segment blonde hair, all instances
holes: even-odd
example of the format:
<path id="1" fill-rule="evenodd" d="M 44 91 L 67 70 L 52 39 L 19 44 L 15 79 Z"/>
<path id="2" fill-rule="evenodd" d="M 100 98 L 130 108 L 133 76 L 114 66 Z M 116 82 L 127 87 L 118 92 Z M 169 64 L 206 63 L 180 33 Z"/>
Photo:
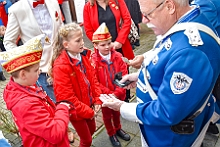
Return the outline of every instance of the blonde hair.
<path id="1" fill-rule="evenodd" d="M 189 1 L 187 0 L 173 0 L 175 3 L 182 7 L 188 6 L 189 5 Z M 162 2 L 162 0 L 153 0 L 154 3 L 158 4 Z"/>
<path id="2" fill-rule="evenodd" d="M 52 82 L 53 75 L 52 74 L 53 66 L 54 62 L 60 55 L 63 50 L 65 50 L 65 46 L 64 48 L 63 43 L 65 41 L 69 41 L 72 37 L 74 33 L 78 31 L 82 31 L 82 28 L 76 23 L 71 23 L 67 24 L 63 25 L 65 26 L 61 26 L 56 37 L 55 43 L 53 49 L 53 53 L 49 69 L 48 73 L 50 77 L 48 80 L 48 82 Z"/>

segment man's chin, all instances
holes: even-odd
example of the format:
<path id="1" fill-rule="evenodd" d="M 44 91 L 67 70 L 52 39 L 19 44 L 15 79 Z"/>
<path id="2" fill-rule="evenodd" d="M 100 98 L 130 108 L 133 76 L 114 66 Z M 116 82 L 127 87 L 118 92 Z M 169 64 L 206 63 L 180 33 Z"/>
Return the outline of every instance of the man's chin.
<path id="1" fill-rule="evenodd" d="M 155 35 L 159 35 L 159 34 L 156 28 L 153 27 L 151 28 Z"/>

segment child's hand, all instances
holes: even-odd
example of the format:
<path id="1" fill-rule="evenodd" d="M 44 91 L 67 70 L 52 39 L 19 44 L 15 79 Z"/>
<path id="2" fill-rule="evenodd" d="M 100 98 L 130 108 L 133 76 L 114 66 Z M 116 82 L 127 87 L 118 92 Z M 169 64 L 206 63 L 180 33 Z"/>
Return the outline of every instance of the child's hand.
<path id="1" fill-rule="evenodd" d="M 94 110 L 97 114 L 100 110 L 101 108 L 101 105 L 94 104 Z"/>
<path id="2" fill-rule="evenodd" d="M 98 114 L 94 111 L 94 115 L 91 119 L 91 120 L 95 118 Z"/>

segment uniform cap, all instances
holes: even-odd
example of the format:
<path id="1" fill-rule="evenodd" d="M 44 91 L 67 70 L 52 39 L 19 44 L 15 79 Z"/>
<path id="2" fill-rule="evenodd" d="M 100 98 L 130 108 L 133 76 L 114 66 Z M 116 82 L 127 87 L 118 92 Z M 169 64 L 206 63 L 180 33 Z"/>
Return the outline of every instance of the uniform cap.
<path id="1" fill-rule="evenodd" d="M 96 42 L 108 40 L 112 38 L 111 34 L 110 34 L 108 29 L 105 23 L 102 23 L 94 33 L 92 38 L 92 42 Z"/>
<path id="2" fill-rule="evenodd" d="M 43 47 L 45 39 L 45 37 L 44 33 L 33 38 L 28 41 L 23 45 L 10 50 L 4 52 L 0 52 L 0 62 L 7 72 L 10 73 L 14 72 L 18 70 L 26 67 L 37 63 L 40 62 L 43 50 Z"/>

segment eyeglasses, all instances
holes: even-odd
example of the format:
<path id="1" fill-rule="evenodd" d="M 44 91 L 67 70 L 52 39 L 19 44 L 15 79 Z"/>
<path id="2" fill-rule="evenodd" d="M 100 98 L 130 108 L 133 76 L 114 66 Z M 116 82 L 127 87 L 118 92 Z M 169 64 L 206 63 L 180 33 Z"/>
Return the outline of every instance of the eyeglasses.
<path id="1" fill-rule="evenodd" d="M 143 18 L 144 17 L 149 20 L 149 16 L 158 8 L 167 0 L 165 0 L 159 4 L 152 10 L 147 14 L 143 14 Z"/>

